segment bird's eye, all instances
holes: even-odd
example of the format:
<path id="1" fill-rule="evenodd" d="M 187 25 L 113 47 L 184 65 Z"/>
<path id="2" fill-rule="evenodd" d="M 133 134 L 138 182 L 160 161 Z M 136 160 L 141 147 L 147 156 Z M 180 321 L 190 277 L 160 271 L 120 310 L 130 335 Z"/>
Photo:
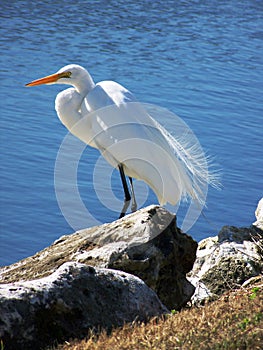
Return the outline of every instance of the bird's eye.
<path id="1" fill-rule="evenodd" d="M 70 78 L 72 74 L 70 71 L 66 71 L 68 72 L 65 72 L 65 78 Z"/>
<path id="2" fill-rule="evenodd" d="M 60 78 L 70 78 L 72 74 L 73 73 L 69 71 L 65 71 L 67 72 L 64 72 L 60 74 Z"/>

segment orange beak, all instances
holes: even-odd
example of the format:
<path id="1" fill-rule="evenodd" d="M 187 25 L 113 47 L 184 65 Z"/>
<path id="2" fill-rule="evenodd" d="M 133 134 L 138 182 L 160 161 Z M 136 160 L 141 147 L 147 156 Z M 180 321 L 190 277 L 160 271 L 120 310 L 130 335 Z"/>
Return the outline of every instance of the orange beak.
<path id="1" fill-rule="evenodd" d="M 55 73 L 55 74 L 50 75 L 33 81 L 25 85 L 25 86 L 29 87 L 32 86 L 36 86 L 44 84 L 51 84 L 56 82 L 61 76 L 59 73 Z"/>

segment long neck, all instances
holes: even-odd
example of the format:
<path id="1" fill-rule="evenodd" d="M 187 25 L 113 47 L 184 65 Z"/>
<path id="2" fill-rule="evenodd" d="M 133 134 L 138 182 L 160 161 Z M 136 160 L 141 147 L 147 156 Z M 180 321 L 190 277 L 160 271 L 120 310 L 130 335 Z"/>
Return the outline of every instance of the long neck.
<path id="1" fill-rule="evenodd" d="M 84 98 L 95 86 L 95 84 L 92 78 L 88 72 L 86 70 L 86 74 L 81 77 L 83 78 L 79 79 L 78 80 L 78 81 L 73 83 L 73 85 L 78 93 Z"/>
<path id="2" fill-rule="evenodd" d="M 74 134 L 76 134 L 75 130 L 82 123 L 80 122 L 83 117 L 81 113 L 81 106 L 84 99 L 87 95 L 96 85 L 87 71 L 84 74 L 76 80 L 71 82 L 73 88 L 66 89 L 58 94 L 55 101 L 55 108 L 57 112 L 59 118 L 63 125 L 65 125 L 68 130 Z M 69 83 L 66 81 L 60 81 L 63 83 Z"/>
<path id="3" fill-rule="evenodd" d="M 69 88 L 65 90 L 64 90 L 57 95 L 55 102 L 55 108 L 57 112 L 59 118 L 62 124 L 66 126 L 66 127 L 70 132 L 73 127 L 76 124 L 81 120 L 82 116 L 80 111 L 80 107 L 82 103 L 85 96 L 85 95 L 81 94 L 74 88 Z"/>
<path id="4" fill-rule="evenodd" d="M 55 103 L 55 108 L 57 112 L 59 118 L 62 124 L 74 135 L 85 143 L 90 145 L 96 148 L 96 143 L 93 143 L 93 138 L 92 129 L 90 124 L 89 118 L 85 118 L 81 113 L 80 107 L 83 100 L 85 96 L 83 97 L 79 94 L 75 88 L 70 88 L 63 91 L 58 94 Z"/>

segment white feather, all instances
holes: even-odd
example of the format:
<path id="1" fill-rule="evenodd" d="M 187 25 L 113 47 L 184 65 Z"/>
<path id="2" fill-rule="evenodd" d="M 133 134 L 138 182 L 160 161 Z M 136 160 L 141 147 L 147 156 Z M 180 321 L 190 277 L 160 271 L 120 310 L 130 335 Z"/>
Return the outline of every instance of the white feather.
<path id="1" fill-rule="evenodd" d="M 167 110 L 137 102 L 131 92 L 116 82 L 110 81 L 101 82 L 95 85 L 89 73 L 82 67 L 75 65 L 70 65 L 61 69 L 55 74 L 28 84 L 34 85 L 49 82 L 55 77 L 57 83 L 73 85 L 74 88 L 67 89 L 58 94 L 55 104 L 58 115 L 62 123 L 67 127 L 70 132 L 87 144 L 98 149 L 109 163 L 115 168 L 122 163 L 125 175 L 145 181 L 155 192 L 161 205 L 168 202 L 174 205 L 182 199 L 189 197 L 199 203 L 204 204 L 207 185 L 218 186 L 217 177 L 208 170 L 208 161 L 197 139 L 182 120 Z M 173 136 L 154 119 L 162 120 L 162 117 L 173 118 L 177 135 Z"/>

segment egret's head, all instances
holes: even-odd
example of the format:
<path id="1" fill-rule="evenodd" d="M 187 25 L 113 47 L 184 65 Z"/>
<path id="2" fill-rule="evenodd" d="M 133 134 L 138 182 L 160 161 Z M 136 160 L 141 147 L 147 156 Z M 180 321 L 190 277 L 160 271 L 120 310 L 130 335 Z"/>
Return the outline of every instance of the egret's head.
<path id="1" fill-rule="evenodd" d="M 86 69 L 85 69 L 81 66 L 75 64 L 71 64 L 61 68 L 56 74 L 57 74 L 58 78 L 55 83 L 75 85 L 76 84 L 84 79 L 88 79 L 90 76 Z"/>
<path id="2" fill-rule="evenodd" d="M 78 65 L 72 64 L 65 66 L 59 70 L 59 71 L 54 74 L 50 75 L 44 77 L 33 81 L 25 85 L 28 86 L 35 86 L 45 84 L 65 84 L 70 85 L 77 86 L 83 81 L 92 81 L 92 80 L 88 72 L 82 67 Z"/>

